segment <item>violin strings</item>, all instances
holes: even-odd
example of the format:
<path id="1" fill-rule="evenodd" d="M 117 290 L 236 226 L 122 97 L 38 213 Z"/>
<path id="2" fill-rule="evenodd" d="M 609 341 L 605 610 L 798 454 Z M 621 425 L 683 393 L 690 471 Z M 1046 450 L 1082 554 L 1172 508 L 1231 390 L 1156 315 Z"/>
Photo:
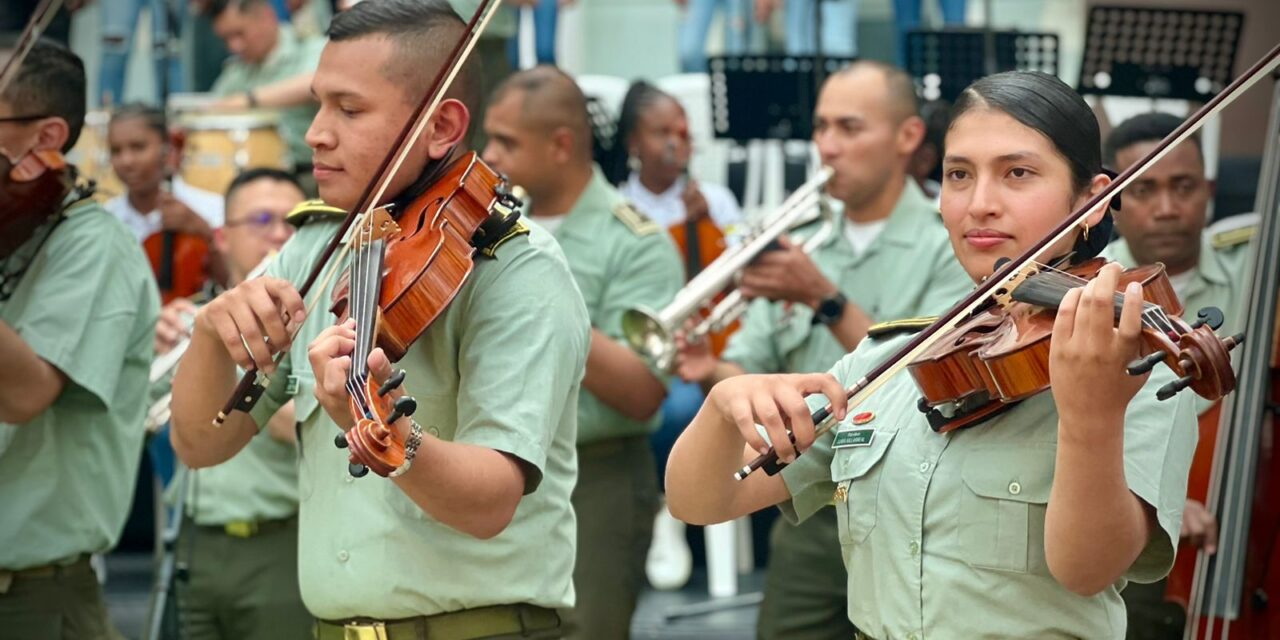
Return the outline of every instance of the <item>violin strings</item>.
<path id="1" fill-rule="evenodd" d="M 1035 263 L 1045 270 L 1027 279 L 1026 284 L 1036 287 L 1038 283 L 1046 283 L 1045 289 L 1059 296 L 1064 295 L 1067 290 L 1085 284 L 1087 280 L 1045 264 Z M 1176 340 L 1179 332 L 1163 308 L 1153 303 L 1144 300 L 1142 316 L 1144 325 L 1161 332 Z M 1114 294 L 1114 299 L 1117 310 L 1122 307 L 1124 298 L 1121 294 Z M 1056 285 L 1056 288 L 1047 285 Z"/>

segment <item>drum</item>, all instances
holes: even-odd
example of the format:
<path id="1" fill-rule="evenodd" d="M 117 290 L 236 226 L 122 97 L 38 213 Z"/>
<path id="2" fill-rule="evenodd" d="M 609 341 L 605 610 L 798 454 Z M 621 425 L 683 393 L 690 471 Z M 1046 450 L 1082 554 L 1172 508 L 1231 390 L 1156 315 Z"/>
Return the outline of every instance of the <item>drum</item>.
<path id="1" fill-rule="evenodd" d="M 246 169 L 264 167 L 292 170 L 292 166 L 287 147 L 279 131 L 279 118 L 275 113 L 254 111 L 231 113 L 185 113 L 178 116 L 177 123 L 184 135 L 183 158 L 180 172 L 183 180 L 189 184 L 214 193 L 223 194 L 235 176 Z"/>
<path id="2" fill-rule="evenodd" d="M 95 181 L 97 187 L 93 197 L 101 202 L 125 193 L 126 189 L 115 174 L 111 164 L 108 131 L 110 112 L 105 110 L 93 110 L 86 113 L 84 125 L 76 145 L 68 155 L 68 160 L 78 168 L 80 175 Z"/>

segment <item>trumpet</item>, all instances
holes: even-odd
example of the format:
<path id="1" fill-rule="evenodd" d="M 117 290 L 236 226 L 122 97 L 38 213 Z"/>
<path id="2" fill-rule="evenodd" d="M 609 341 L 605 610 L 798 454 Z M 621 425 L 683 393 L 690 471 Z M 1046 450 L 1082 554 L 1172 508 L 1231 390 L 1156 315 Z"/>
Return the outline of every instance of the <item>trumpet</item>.
<path id="1" fill-rule="evenodd" d="M 834 173 L 829 167 L 823 167 L 819 172 L 791 194 L 775 212 L 755 225 L 741 244 L 727 250 L 685 285 L 668 305 L 658 312 L 642 307 L 628 309 L 622 316 L 622 332 L 629 346 L 661 370 L 670 372 L 676 355 L 675 335 L 692 317 L 699 316 L 701 320 L 684 334 L 689 341 L 695 342 L 732 324 L 746 309 L 749 302 L 738 289 L 728 292 L 719 303 L 711 307 L 711 301 L 733 283 L 738 274 L 782 235 L 819 217 L 826 217 L 823 228 L 807 240 L 801 248 L 809 254 L 828 239 L 834 228 L 829 212 L 821 204 L 822 188 Z"/>

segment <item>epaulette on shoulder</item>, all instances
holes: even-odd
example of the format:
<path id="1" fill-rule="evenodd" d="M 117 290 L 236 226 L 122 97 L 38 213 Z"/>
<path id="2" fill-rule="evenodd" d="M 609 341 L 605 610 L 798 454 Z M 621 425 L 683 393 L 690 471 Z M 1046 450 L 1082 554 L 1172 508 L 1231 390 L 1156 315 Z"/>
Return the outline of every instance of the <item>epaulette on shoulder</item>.
<path id="1" fill-rule="evenodd" d="M 664 231 L 663 227 L 654 222 L 635 208 L 634 206 L 627 202 L 621 202 L 613 207 L 613 214 L 630 230 L 637 236 L 645 236 Z"/>
<path id="2" fill-rule="evenodd" d="M 932 325 L 939 318 L 936 316 L 909 318 L 883 322 L 872 325 L 868 330 L 868 337 L 881 339 L 902 333 L 916 333 Z"/>
<path id="3" fill-rule="evenodd" d="M 1257 230 L 1257 226 L 1251 225 L 1228 230 L 1217 233 L 1212 236 L 1211 241 L 1212 246 L 1216 249 L 1222 249 L 1247 243 L 1253 238 Z"/>
<path id="4" fill-rule="evenodd" d="M 313 199 L 304 201 L 293 208 L 286 216 L 286 220 L 291 224 L 299 228 L 313 220 L 321 218 L 345 217 L 347 212 L 339 208 L 325 204 L 322 199 Z"/>
<path id="5" fill-rule="evenodd" d="M 486 257 L 495 259 L 498 248 L 511 239 L 520 235 L 525 235 L 530 233 L 530 228 L 521 220 L 516 220 L 504 234 L 492 242 L 480 249 L 480 253 Z"/>

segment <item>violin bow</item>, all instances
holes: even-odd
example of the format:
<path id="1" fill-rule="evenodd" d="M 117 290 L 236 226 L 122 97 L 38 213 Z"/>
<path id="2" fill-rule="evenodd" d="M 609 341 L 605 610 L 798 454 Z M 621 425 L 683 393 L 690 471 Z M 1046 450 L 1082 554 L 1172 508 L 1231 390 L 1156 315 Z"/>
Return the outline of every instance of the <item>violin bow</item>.
<path id="1" fill-rule="evenodd" d="M 460 71 L 480 36 L 500 6 L 500 0 L 482 0 L 469 21 L 463 35 L 454 45 L 440 70 L 412 115 L 402 128 L 389 152 L 385 155 L 375 174 L 375 178 L 367 184 L 355 208 L 348 213 L 330 241 L 315 262 L 299 290 L 300 296 L 305 300 L 327 265 L 329 269 L 320 289 L 325 288 L 348 251 L 344 238 L 354 224 L 367 218 L 385 195 L 392 180 L 406 159 Z M 270 379 L 255 366 L 244 374 L 222 409 L 213 420 L 214 426 L 221 426 L 232 411 L 250 411 L 270 383 Z M 329 262 L 341 244 L 343 247 L 336 260 Z M 308 315 L 319 298 L 314 298 L 308 306 Z M 281 351 L 274 358 L 277 363 L 285 352 Z"/>
<path id="2" fill-rule="evenodd" d="M 946 332 L 953 328 L 1031 265 L 1039 261 L 1042 254 L 1071 233 L 1075 226 L 1085 219 L 1096 209 L 1107 204 L 1111 197 L 1128 186 L 1175 147 L 1199 130 L 1208 118 L 1218 113 L 1278 66 L 1280 62 L 1280 44 L 1277 44 L 1247 71 L 1184 121 L 1140 160 L 1120 174 L 1106 187 L 1069 216 L 1051 232 L 1017 258 L 1008 261 L 931 325 L 913 337 L 908 343 L 845 390 L 849 410 L 853 409 L 929 348 Z M 758 469 L 767 466 L 766 473 L 773 476 L 780 467 L 775 449 L 771 447 L 768 452 L 759 456 L 736 472 L 735 479 L 742 480 Z M 821 436 L 835 426 L 831 404 L 827 405 L 812 414 L 816 436 Z"/>
<path id="3" fill-rule="evenodd" d="M 0 71 L 0 93 L 4 92 L 15 77 L 22 63 L 40 36 L 48 26 L 62 4 L 62 0 L 41 0 L 30 18 L 26 27 L 19 38 L 13 54 Z"/>

